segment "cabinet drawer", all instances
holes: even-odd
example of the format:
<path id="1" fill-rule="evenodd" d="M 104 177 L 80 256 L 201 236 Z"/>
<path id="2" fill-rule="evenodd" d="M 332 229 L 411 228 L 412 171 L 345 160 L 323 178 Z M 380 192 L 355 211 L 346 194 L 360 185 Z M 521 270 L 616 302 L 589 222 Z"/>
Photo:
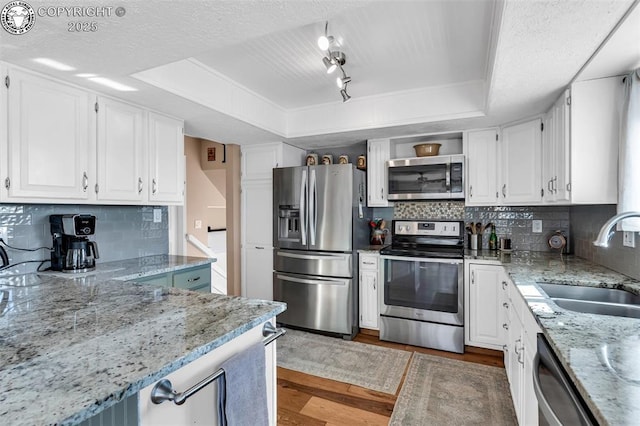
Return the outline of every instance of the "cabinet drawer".
<path id="1" fill-rule="evenodd" d="M 360 255 L 359 262 L 360 269 L 365 270 L 377 270 L 378 268 L 378 261 L 379 257 L 377 256 L 365 255 Z"/>
<path id="2" fill-rule="evenodd" d="M 211 276 L 211 270 L 209 264 L 201 267 L 193 268 L 183 271 L 175 272 L 173 276 L 173 287 L 205 292 L 210 292 Z"/>
<path id="3" fill-rule="evenodd" d="M 155 285 L 165 287 L 171 287 L 172 285 L 171 278 L 171 274 L 157 274 L 159 275 L 154 275 L 137 279 L 131 280 L 133 282 L 145 284 Z"/>

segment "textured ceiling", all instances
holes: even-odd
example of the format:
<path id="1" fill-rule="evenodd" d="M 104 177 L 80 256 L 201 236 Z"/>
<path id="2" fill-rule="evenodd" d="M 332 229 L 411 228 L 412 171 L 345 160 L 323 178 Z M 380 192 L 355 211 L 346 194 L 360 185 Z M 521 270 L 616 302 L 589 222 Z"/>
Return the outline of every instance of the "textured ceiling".
<path id="1" fill-rule="evenodd" d="M 301 146 L 338 145 L 375 137 L 455 130 L 499 124 L 541 113 L 577 74 L 631 6 L 637 5 L 637 0 L 475 0 L 463 1 L 441 0 L 406 1 L 376 0 L 335 1 L 331 0 L 220 0 L 146 1 L 122 2 L 127 14 L 96 19 L 99 31 L 83 33 L 67 32 L 69 23 L 83 19 L 64 17 L 37 17 L 35 27 L 26 35 L 12 36 L 0 29 L 0 60 L 32 69 L 69 82 L 184 118 L 189 134 L 224 142 L 251 143 L 284 139 Z M 324 73 L 315 40 L 324 30 L 324 22 L 329 19 L 329 33 L 338 37 L 347 56 L 346 71 L 354 78 L 348 92 L 358 99 L 411 89 L 440 86 L 472 80 L 486 81 L 486 117 L 366 129 L 289 139 L 229 116 L 223 109 L 216 110 L 131 77 L 138 72 L 193 58 L 284 110 L 336 102 L 341 105 L 333 78 Z M 595 78 L 628 71 L 629 67 L 638 66 L 640 54 L 638 7 L 634 16 L 581 73 L 582 78 Z M 75 76 L 75 72 L 95 73 L 138 88 L 137 92 L 115 92 Z M 73 73 L 52 70 L 32 62 L 32 58 L 45 56 L 76 67 Z M 103 1 L 69 0 L 63 5 L 108 6 Z M 57 6 L 48 1 L 30 1 L 32 7 Z"/>
<path id="2" fill-rule="evenodd" d="M 345 72 L 353 79 L 348 88 L 350 95 L 360 97 L 424 87 L 445 85 L 486 78 L 490 34 L 494 3 L 489 1 L 450 0 L 446 2 L 427 1 L 417 2 L 380 2 L 336 14 L 329 22 L 328 33 L 338 39 L 338 49 L 346 54 Z M 325 22 L 320 22 L 271 34 L 233 45 L 211 50 L 194 58 L 285 109 L 305 107 L 341 99 L 335 84 L 336 73 L 328 75 L 322 62 L 323 53 L 315 42 L 324 32 Z"/>

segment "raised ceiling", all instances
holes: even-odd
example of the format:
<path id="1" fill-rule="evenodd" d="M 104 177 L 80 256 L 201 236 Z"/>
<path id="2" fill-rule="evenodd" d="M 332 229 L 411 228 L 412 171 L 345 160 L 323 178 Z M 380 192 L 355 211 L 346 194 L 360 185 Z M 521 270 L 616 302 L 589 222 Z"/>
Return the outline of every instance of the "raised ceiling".
<path id="1" fill-rule="evenodd" d="M 543 112 L 581 69 L 637 0 L 525 0 L 328 1 L 258 0 L 230 1 L 184 1 L 125 2 L 126 15 L 97 18 L 98 32 L 68 33 L 69 16 L 39 17 L 30 33 L 14 37 L 0 30 L 0 59 L 185 119 L 186 133 L 226 143 L 256 143 L 281 140 L 305 147 L 347 144 L 369 138 L 443 131 L 500 124 Z M 628 25 L 609 41 L 618 48 L 603 49 L 581 75 L 590 79 L 623 72 L 640 64 L 640 36 Z M 337 37 L 347 57 L 345 69 L 354 80 L 348 88 L 353 100 L 343 104 L 332 76 L 326 74 L 316 40 L 329 20 L 329 33 Z M 139 89 L 135 92 L 114 92 L 74 75 L 80 72 L 96 73 Z M 53 71 L 31 61 L 36 57 L 49 57 L 77 68 L 74 72 Z M 100 2 L 70 1 L 64 5 L 106 6 Z M 50 2 L 30 1 L 32 7 L 51 6 Z"/>

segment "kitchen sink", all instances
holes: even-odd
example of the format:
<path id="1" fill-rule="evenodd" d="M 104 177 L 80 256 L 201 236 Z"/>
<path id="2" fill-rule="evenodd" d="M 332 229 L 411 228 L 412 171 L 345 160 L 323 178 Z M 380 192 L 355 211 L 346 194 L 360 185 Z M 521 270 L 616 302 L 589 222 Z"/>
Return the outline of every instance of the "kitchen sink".
<path id="1" fill-rule="evenodd" d="M 559 306 L 565 309 L 577 312 L 595 314 L 617 316 L 635 318 L 640 318 L 640 306 L 634 305 L 610 303 L 597 302 L 582 300 L 552 298 L 553 301 Z"/>
<path id="2" fill-rule="evenodd" d="M 576 312 L 636 318 L 640 318 L 640 296 L 634 294 L 623 290 L 596 287 L 576 286 L 547 283 L 537 283 L 540 287 L 559 307 Z"/>
<path id="3" fill-rule="evenodd" d="M 586 301 L 635 305 L 640 306 L 640 296 L 634 294 L 623 290 L 596 287 L 576 286 L 558 284 L 542 283 L 537 283 L 550 298 L 573 299 L 580 301 Z"/>

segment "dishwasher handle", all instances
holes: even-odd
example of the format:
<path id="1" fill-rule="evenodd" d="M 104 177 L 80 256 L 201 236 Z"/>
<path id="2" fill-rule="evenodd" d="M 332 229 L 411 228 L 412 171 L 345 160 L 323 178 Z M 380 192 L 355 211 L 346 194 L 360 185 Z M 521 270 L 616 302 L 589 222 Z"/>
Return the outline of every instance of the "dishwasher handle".
<path id="1" fill-rule="evenodd" d="M 537 352 L 533 360 L 533 367 L 532 371 L 534 392 L 536 396 L 539 409 L 544 418 L 550 426 L 563 426 L 562 424 L 553 411 L 550 405 L 543 394 L 541 387 L 539 374 L 540 362 L 540 356 Z"/>

